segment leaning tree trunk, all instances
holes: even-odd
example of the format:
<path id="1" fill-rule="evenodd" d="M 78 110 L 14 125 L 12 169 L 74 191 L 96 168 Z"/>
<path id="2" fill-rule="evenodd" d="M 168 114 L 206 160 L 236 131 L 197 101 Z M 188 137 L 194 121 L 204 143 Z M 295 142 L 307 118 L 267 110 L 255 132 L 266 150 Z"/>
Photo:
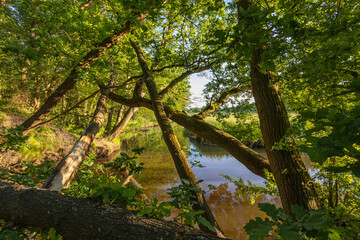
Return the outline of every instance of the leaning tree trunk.
<path id="1" fill-rule="evenodd" d="M 302 161 L 298 150 L 273 150 L 274 144 L 284 139 L 290 148 L 296 146 L 292 136 L 287 134 L 290 128 L 290 124 L 286 109 L 279 92 L 278 86 L 272 84 L 272 78 L 270 72 L 261 72 L 260 68 L 261 56 L 264 49 L 258 49 L 253 51 L 251 62 L 251 79 L 253 94 L 258 113 L 262 135 L 264 142 L 266 151 L 270 164 L 279 192 L 283 208 L 288 215 L 293 215 L 290 210 L 291 206 L 296 204 L 308 209 L 318 209 L 320 205 L 317 194 L 314 187 L 314 184 Z"/>
<path id="2" fill-rule="evenodd" d="M 265 169 L 271 172 L 269 161 L 253 150 L 244 145 L 243 143 L 233 136 L 213 126 L 205 121 L 200 117 L 196 115 L 190 117 L 184 111 L 173 111 L 170 107 L 164 106 L 167 115 L 170 119 L 194 133 L 202 137 L 223 148 L 241 163 L 245 165 L 250 171 L 259 176 L 265 178 L 264 169 Z M 151 101 L 145 99 L 131 100 L 122 97 L 113 93 L 110 93 L 109 98 L 113 101 L 124 105 L 131 106 L 145 107 L 153 111 L 154 111 Z"/>
<path id="3" fill-rule="evenodd" d="M 66 240 L 81 240 L 98 239 L 104 240 L 127 239 L 186 239 L 193 240 L 208 239 L 210 240 L 221 239 L 215 236 L 210 235 L 193 228 L 171 221 L 160 220 L 137 216 L 134 212 L 114 206 L 106 205 L 102 205 L 88 199 L 79 199 L 42 189 L 31 188 L 22 186 L 13 186 L 6 183 L 0 182 L 0 219 L 11 221 L 13 226 L 28 227 L 38 227 L 45 230 L 52 228 Z"/>
<path id="4" fill-rule="evenodd" d="M 109 135 L 108 134 L 107 140 L 110 141 L 114 140 L 117 136 L 118 137 L 123 130 L 126 126 L 130 120 L 131 118 L 135 113 L 138 109 L 137 107 L 130 107 L 125 113 L 123 117 L 119 123 L 115 126 L 114 127 Z"/>
<path id="5" fill-rule="evenodd" d="M 80 138 L 77 140 L 69 154 L 63 158 L 49 177 L 44 183 L 42 187 L 55 191 L 60 191 L 60 190 L 69 186 L 72 179 L 74 178 L 77 171 L 80 166 L 85 158 L 93 140 L 103 124 L 106 113 L 106 109 L 105 104 L 108 98 L 110 88 L 106 88 L 103 92 L 98 101 L 96 110 L 92 119 L 90 123 Z M 110 87 L 113 83 L 111 80 L 108 85 Z"/>
<path id="6" fill-rule="evenodd" d="M 164 140 L 168 148 L 174 162 L 177 171 L 179 175 L 180 179 L 185 179 L 189 181 L 194 184 L 198 181 L 196 178 L 188 163 L 186 156 L 182 150 L 177 138 L 171 126 L 170 121 L 166 114 L 161 98 L 158 92 L 157 87 L 153 78 L 152 74 L 149 69 L 139 45 L 136 43 L 131 42 L 132 45 L 137 54 L 138 60 L 144 74 L 144 81 L 149 93 L 151 99 L 154 112 L 155 116 L 160 127 L 161 128 Z M 196 195 L 197 199 L 197 203 L 194 207 L 198 210 L 203 210 L 205 211 L 203 215 L 206 220 L 210 222 L 211 225 L 215 227 L 218 236 L 224 237 L 224 234 L 220 228 L 203 194 L 197 192 Z M 200 229 L 212 233 L 205 227 L 199 224 Z M 197 185 L 198 189 L 200 187 Z"/>
<path id="7" fill-rule="evenodd" d="M 116 31 L 110 36 L 104 39 L 101 43 L 96 46 L 96 48 L 87 53 L 85 57 L 75 66 L 62 84 L 49 96 L 41 107 L 30 117 L 21 124 L 25 129 L 25 134 L 31 130 L 34 126 L 39 124 L 42 120 L 46 118 L 47 116 L 57 104 L 64 95 L 75 86 L 79 76 L 83 71 L 87 70 L 90 66 L 92 64 L 109 49 L 120 41 L 131 29 L 131 22 L 127 21 L 122 29 Z M 138 17 L 138 21 L 142 21 L 146 16 L 145 14 Z"/>

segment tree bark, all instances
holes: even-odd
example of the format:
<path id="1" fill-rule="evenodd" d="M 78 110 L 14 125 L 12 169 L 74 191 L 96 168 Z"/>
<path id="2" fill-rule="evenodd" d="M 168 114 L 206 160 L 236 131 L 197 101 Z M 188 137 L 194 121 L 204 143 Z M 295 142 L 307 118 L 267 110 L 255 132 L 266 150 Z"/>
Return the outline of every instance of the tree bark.
<path id="1" fill-rule="evenodd" d="M 104 121 L 106 113 L 106 109 L 105 104 L 108 98 L 110 88 L 106 88 L 103 92 L 98 101 L 96 110 L 92 119 L 90 123 L 80 138 L 77 140 L 69 154 L 63 158 L 49 177 L 44 183 L 42 187 L 55 191 L 60 191 L 60 190 L 69 186 L 72 179 L 74 178 L 77 171 L 80 166 L 85 158 L 90 147 L 96 135 L 100 129 Z M 109 86 L 113 85 L 113 81 L 111 80 L 108 85 Z"/>
<path id="2" fill-rule="evenodd" d="M 108 113 L 108 117 L 106 126 L 105 131 L 105 132 L 109 132 L 111 128 L 113 115 L 114 113 L 115 108 L 113 107 L 111 107 Z"/>
<path id="3" fill-rule="evenodd" d="M 127 124 L 138 109 L 137 107 L 130 107 L 125 113 L 123 117 L 119 123 L 113 129 L 107 138 L 108 141 L 112 141 L 113 140 L 120 135 L 120 134 L 126 126 Z"/>
<path id="4" fill-rule="evenodd" d="M 283 208 L 287 214 L 292 215 L 291 206 L 296 204 L 301 206 L 306 209 L 318 209 L 320 205 L 317 194 L 314 187 L 314 184 L 301 159 L 300 153 L 296 150 L 278 150 L 272 149 L 274 144 L 285 138 L 287 144 L 291 147 L 295 147 L 295 142 L 292 136 L 286 134 L 290 128 L 290 124 L 286 109 L 277 86 L 272 84 L 272 80 L 271 73 L 267 72 L 263 73 L 260 69 L 261 56 L 264 49 L 258 49 L 253 51 L 252 57 L 250 65 L 251 71 L 251 79 L 253 96 L 254 96 L 260 122 L 260 126 L 265 146 L 266 151 L 270 164 L 279 192 Z"/>
<path id="5" fill-rule="evenodd" d="M 92 50 L 86 54 L 86 56 L 72 69 L 70 73 L 62 84 L 49 96 L 41 107 L 30 117 L 21 124 L 25 129 L 24 134 L 28 133 L 32 128 L 43 120 L 52 110 L 66 93 L 74 87 L 77 81 L 79 76 L 82 72 L 87 70 L 90 66 L 92 64 L 109 49 L 120 41 L 126 34 L 130 32 L 131 28 L 131 22 L 127 21 L 122 29 L 117 30 L 110 36 L 106 38 Z M 146 16 L 146 14 L 142 14 L 137 19 L 140 23 Z"/>
<path id="6" fill-rule="evenodd" d="M 27 227 L 38 227 L 45 230 L 52 228 L 66 240 L 86 240 L 90 239 L 99 240 L 136 239 L 204 239 L 214 240 L 220 238 L 207 234 L 195 229 L 175 222 L 153 219 L 146 217 L 140 217 L 136 216 L 136 212 L 126 210 L 115 206 L 99 204 L 87 199 L 78 199 L 42 189 L 31 188 L 22 186 L 13 186 L 6 183 L 0 182 L 0 219 L 4 219 L 12 222 L 14 226 Z"/>
<path id="7" fill-rule="evenodd" d="M 287 112 L 279 91 L 277 84 L 274 84 L 274 79 L 269 71 L 262 71 L 260 67 L 263 53 L 267 46 L 253 47 L 250 63 L 250 76 L 252 88 L 252 92 L 255 100 L 255 104 L 257 109 L 260 123 L 260 127 L 266 151 L 277 186 L 280 196 L 283 208 L 288 215 L 295 216 L 291 211 L 291 206 L 296 204 L 301 206 L 306 209 L 318 209 L 320 204 L 313 182 L 302 161 L 299 151 L 295 149 L 295 142 L 292 135 L 287 132 L 290 130 L 290 124 Z M 238 18 L 239 24 L 243 19 L 240 8 L 247 10 L 252 3 L 250 0 L 241 0 L 237 2 Z M 275 143 L 279 142 L 284 139 L 290 150 L 277 150 L 273 149 Z M 251 26 L 256 28 L 259 26 Z"/>
<path id="8" fill-rule="evenodd" d="M 211 125 L 196 115 L 191 117 L 184 112 L 180 111 L 173 111 L 168 106 L 164 106 L 167 116 L 176 123 L 186 128 L 196 134 L 223 148 L 255 174 L 261 177 L 265 178 L 264 169 L 266 169 L 271 172 L 269 161 L 256 152 L 246 146 L 240 141 L 231 135 Z M 109 98 L 113 101 L 124 105 L 136 107 L 145 107 L 151 110 L 154 110 L 151 101 L 143 98 L 133 99 L 127 99 L 113 93 L 110 93 Z"/>
<path id="9" fill-rule="evenodd" d="M 153 110 L 158 123 L 162 131 L 163 137 L 166 144 L 174 162 L 176 169 L 180 179 L 185 179 L 189 181 L 193 184 L 197 182 L 196 178 L 188 163 L 186 156 L 182 150 L 177 138 L 171 126 L 170 121 L 166 114 L 164 107 L 152 74 L 149 69 L 139 45 L 137 43 L 131 42 L 131 44 L 137 54 L 138 60 L 144 74 L 144 82 L 148 90 L 152 103 Z M 217 231 L 218 236 L 224 236 L 224 234 L 216 221 L 206 200 L 204 195 L 200 193 L 195 193 L 197 198 L 197 204 L 193 207 L 197 210 L 205 210 L 203 217 L 213 225 Z M 213 234 L 213 233 L 199 223 L 200 230 L 207 231 Z M 197 185 L 198 189 L 200 187 Z"/>

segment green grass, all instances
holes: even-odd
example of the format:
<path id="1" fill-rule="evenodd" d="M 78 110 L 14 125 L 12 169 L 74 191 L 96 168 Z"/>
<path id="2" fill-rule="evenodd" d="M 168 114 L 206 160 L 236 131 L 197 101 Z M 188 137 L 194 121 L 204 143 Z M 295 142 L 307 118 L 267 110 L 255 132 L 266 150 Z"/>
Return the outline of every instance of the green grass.
<path id="1" fill-rule="evenodd" d="M 25 147 L 19 152 L 22 157 L 24 161 L 28 161 L 30 162 L 36 160 L 36 159 L 41 157 L 44 152 L 56 152 L 60 146 L 62 144 L 58 141 L 57 140 L 56 135 L 50 128 L 46 127 L 43 127 L 38 130 L 31 133 L 27 141 L 26 142 L 27 146 Z"/>

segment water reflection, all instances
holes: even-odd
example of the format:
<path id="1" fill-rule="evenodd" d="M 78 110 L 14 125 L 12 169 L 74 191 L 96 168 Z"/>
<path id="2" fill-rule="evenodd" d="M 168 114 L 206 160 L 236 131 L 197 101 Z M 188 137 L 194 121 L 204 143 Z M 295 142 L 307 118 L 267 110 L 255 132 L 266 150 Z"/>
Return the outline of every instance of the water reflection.
<path id="1" fill-rule="evenodd" d="M 258 209 L 257 203 L 264 202 L 272 203 L 279 207 L 281 205 L 279 198 L 265 195 L 258 196 L 255 200 L 255 204 L 251 206 L 249 197 L 241 194 L 232 183 L 227 183 L 225 179 L 218 174 L 224 174 L 236 179 L 240 176 L 245 182 L 250 181 L 254 184 L 264 186 L 263 179 L 251 172 L 227 152 L 219 147 L 211 145 L 203 145 L 191 140 L 184 136 L 182 128 L 175 128 L 179 140 L 184 149 L 198 149 L 198 153 L 189 154 L 188 161 L 199 161 L 205 168 L 194 167 L 192 168 L 198 180 L 203 179 L 202 188 L 207 192 L 206 196 L 216 218 L 227 236 L 233 239 L 248 239 L 243 227 L 250 220 L 259 217 L 265 217 L 265 214 Z M 167 189 L 181 183 L 176 171 L 171 156 L 161 138 L 161 133 L 159 128 L 155 128 L 149 131 L 122 140 L 122 149 L 128 151 L 135 147 L 145 147 L 146 151 L 141 155 L 139 160 L 145 163 L 143 173 L 136 178 L 142 185 L 147 195 L 151 197 L 155 197 L 162 201 L 170 200 L 166 192 Z M 208 183 L 217 186 L 217 189 L 209 191 L 207 187 Z M 253 149 L 264 156 L 266 152 L 261 148 Z"/>

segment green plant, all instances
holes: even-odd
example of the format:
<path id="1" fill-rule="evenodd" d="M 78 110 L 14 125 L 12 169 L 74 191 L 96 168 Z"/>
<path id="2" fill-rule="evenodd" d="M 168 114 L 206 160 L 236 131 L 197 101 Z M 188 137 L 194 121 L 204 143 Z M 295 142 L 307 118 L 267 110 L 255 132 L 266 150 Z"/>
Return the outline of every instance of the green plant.
<path id="1" fill-rule="evenodd" d="M 26 144 L 19 152 L 22 156 L 24 160 L 29 161 L 31 161 L 35 159 L 40 158 L 43 153 L 46 152 L 53 152 L 57 150 L 60 144 L 58 140 L 57 139 L 56 133 L 50 128 L 45 126 L 45 127 L 40 128 L 35 130 L 30 133 L 28 139 L 26 140 Z"/>
<path id="2" fill-rule="evenodd" d="M 244 228 L 251 240 L 261 240 L 270 235 L 276 239 L 290 239 L 297 240 L 314 239 L 325 240 L 329 239 L 334 240 L 340 240 L 342 239 L 336 229 L 335 223 L 326 210 L 306 210 L 299 206 L 295 205 L 291 207 L 295 220 L 290 216 L 285 214 L 284 210 L 281 208 L 277 208 L 273 205 L 268 203 L 259 203 L 258 205 L 261 211 L 265 212 L 270 218 L 265 218 L 264 220 L 258 217 L 254 220 L 251 220 Z M 269 233 L 274 230 L 274 235 Z"/>
<path id="3" fill-rule="evenodd" d="M 23 135 L 24 127 L 20 125 L 16 126 L 18 127 L 8 129 L 5 131 L 5 135 L 3 136 L 2 137 L 0 145 L 0 151 L 4 152 L 5 151 L 11 150 L 18 151 L 28 146 L 26 142 L 26 141 L 29 137 Z"/>
<path id="4" fill-rule="evenodd" d="M 121 153 L 120 156 L 115 159 L 114 162 L 112 162 L 104 164 L 104 167 L 107 168 L 112 168 L 116 170 L 117 171 L 124 171 L 128 170 L 129 171 L 129 175 L 136 174 L 140 174 L 143 169 L 143 167 L 141 167 L 145 164 L 137 161 L 134 161 L 134 159 L 137 159 L 137 156 L 131 157 L 129 156 L 125 153 Z M 141 152 L 144 150 L 142 149 L 140 150 L 136 149 L 135 152 Z"/>
<path id="5" fill-rule="evenodd" d="M 199 210 L 195 211 L 193 207 L 197 202 L 195 194 L 199 193 L 200 194 L 205 194 L 205 192 L 196 186 L 200 183 L 204 181 L 202 179 L 195 183 L 192 183 L 186 179 L 182 179 L 182 184 L 176 187 L 168 189 L 168 195 L 174 199 L 170 202 L 173 207 L 180 210 L 179 214 L 176 218 L 187 225 L 194 226 L 196 222 L 206 227 L 210 230 L 215 232 L 214 227 L 201 215 L 205 212 L 203 210 Z"/>
<path id="6" fill-rule="evenodd" d="M 25 169 L 21 171 L 17 171 L 9 169 L 0 168 L 0 179 L 2 179 L 10 182 L 16 184 L 24 185 L 26 186 L 33 187 L 37 186 L 42 182 L 49 176 L 56 165 L 56 162 L 47 160 L 42 163 L 38 165 L 35 165 L 31 163 L 28 163 L 22 164 L 22 168 Z"/>
<path id="7" fill-rule="evenodd" d="M 235 185 L 240 192 L 240 194 L 248 195 L 250 200 L 250 204 L 254 204 L 255 202 L 256 197 L 260 195 L 261 194 L 274 195 L 278 195 L 277 187 L 275 181 L 273 174 L 266 170 L 265 171 L 266 180 L 264 181 L 265 187 L 258 186 L 253 184 L 249 181 L 246 184 L 242 178 L 239 178 L 236 180 L 224 174 L 219 174 L 227 180 Z"/>
<path id="8" fill-rule="evenodd" d="M 153 217 L 159 219 L 163 219 L 164 217 L 168 217 L 171 215 L 172 207 L 173 207 L 170 202 L 163 202 L 159 204 L 157 198 L 150 199 L 151 203 L 150 204 L 146 204 L 142 201 L 135 203 L 135 209 L 139 211 L 137 216 L 149 215 L 147 216 Z"/>

